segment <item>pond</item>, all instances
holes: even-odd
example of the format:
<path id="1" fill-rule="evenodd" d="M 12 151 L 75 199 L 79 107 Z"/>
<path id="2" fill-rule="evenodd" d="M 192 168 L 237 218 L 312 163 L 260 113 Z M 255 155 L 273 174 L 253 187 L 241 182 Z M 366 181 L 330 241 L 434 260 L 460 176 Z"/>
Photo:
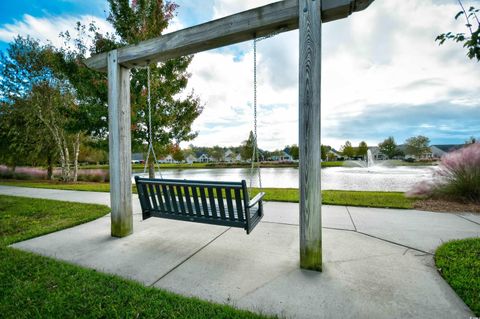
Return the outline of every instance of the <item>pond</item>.
<path id="1" fill-rule="evenodd" d="M 337 190 L 382 191 L 408 191 L 413 185 L 422 180 L 432 179 L 435 168 L 430 166 L 424 167 L 389 167 L 376 166 L 372 167 L 335 167 L 322 169 L 322 189 Z M 216 169 L 166 169 L 162 170 L 162 178 L 175 179 L 209 180 L 222 181 L 238 181 L 245 179 L 249 183 L 250 168 L 218 168 Z M 263 187 L 282 188 L 298 188 L 299 173 L 297 168 L 261 168 L 261 174 Z M 258 179 L 256 175 L 253 181 L 253 186 L 258 186 Z M 134 175 L 146 176 L 141 173 L 135 173 Z"/>

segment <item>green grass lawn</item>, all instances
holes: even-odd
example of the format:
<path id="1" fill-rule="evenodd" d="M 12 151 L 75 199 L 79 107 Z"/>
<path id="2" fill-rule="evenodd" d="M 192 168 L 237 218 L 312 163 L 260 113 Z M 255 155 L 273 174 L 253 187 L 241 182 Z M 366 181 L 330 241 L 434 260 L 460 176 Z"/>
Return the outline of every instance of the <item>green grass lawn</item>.
<path id="1" fill-rule="evenodd" d="M 435 256 L 436 265 L 443 277 L 470 308 L 474 312 L 477 317 L 480 317 L 480 238 L 471 238 L 473 239 L 458 240 L 445 243 L 437 249 Z"/>
<path id="2" fill-rule="evenodd" d="M 324 204 L 336 205 L 372 207 L 383 208 L 392 208 L 409 209 L 413 208 L 415 200 L 410 198 L 406 198 L 403 193 L 397 192 L 371 192 L 349 191 L 327 190 L 322 192 Z M 84 183 L 68 184 L 55 182 L 37 181 L 22 181 L 2 180 L 0 185 L 23 187 L 86 191 L 105 192 L 109 191 L 109 183 Z M 292 202 L 299 202 L 299 194 L 298 189 L 290 188 L 264 188 L 263 190 L 267 195 L 263 198 L 267 201 Z M 260 191 L 257 187 L 252 190 L 252 197 Z M 133 191 L 135 193 L 136 189 L 134 184 Z"/>
<path id="3" fill-rule="evenodd" d="M 109 208 L 101 205 L 82 204 L 6 196 L 0 195 L 0 234 L 2 238 L 0 245 L 0 317 L 5 318 L 222 318 L 265 318 L 249 312 L 237 310 L 231 307 L 209 303 L 193 298 L 188 298 L 153 288 L 147 288 L 140 284 L 114 276 L 100 273 L 62 262 L 9 248 L 5 245 L 45 234 L 92 220 L 108 213 Z"/>

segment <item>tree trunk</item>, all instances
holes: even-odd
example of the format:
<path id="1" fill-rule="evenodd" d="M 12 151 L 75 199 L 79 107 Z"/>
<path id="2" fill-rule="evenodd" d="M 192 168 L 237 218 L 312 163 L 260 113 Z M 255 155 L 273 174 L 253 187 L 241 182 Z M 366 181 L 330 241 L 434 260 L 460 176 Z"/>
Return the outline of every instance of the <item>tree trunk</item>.
<path id="1" fill-rule="evenodd" d="M 154 160 L 152 155 L 149 159 L 148 166 L 149 179 L 150 178 L 155 178 L 155 165 Z"/>
<path id="2" fill-rule="evenodd" d="M 73 182 L 77 182 L 78 178 L 78 161 L 80 146 L 80 133 L 77 133 L 75 138 L 74 147 L 74 167 L 73 178 Z"/>
<path id="3" fill-rule="evenodd" d="M 47 178 L 48 180 L 52 180 L 53 178 L 53 159 L 51 154 L 48 154 L 47 157 Z"/>

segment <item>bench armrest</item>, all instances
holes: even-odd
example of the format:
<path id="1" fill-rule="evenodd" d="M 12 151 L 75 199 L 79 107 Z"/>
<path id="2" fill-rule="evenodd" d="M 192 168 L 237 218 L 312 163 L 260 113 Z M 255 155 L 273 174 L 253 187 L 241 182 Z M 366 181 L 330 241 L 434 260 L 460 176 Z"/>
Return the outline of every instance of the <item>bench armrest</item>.
<path id="1" fill-rule="evenodd" d="M 264 192 L 260 192 L 260 193 L 256 195 L 253 199 L 249 201 L 248 208 L 250 208 L 254 206 L 262 200 L 265 195 L 265 193 Z"/>

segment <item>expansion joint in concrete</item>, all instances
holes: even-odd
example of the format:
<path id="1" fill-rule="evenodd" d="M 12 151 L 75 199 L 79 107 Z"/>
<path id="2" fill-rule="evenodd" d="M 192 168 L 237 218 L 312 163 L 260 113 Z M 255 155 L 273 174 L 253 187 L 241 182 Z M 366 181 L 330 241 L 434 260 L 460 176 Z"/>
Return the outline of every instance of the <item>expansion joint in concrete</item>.
<path id="1" fill-rule="evenodd" d="M 463 219 L 475 224 L 480 226 L 480 223 L 477 222 L 463 216 L 459 214 L 455 214 L 456 216 Z"/>
<path id="2" fill-rule="evenodd" d="M 186 258 L 167 272 L 160 277 L 151 284 L 148 286 L 150 287 L 154 286 L 156 284 L 171 273 L 178 268 L 197 254 L 212 243 L 232 228 L 230 227 L 218 235 L 201 247 Z"/>
<path id="3" fill-rule="evenodd" d="M 357 228 L 351 214 L 349 209 L 348 206 L 345 206 L 346 209 L 351 221 L 353 226 L 355 230 L 356 232 L 357 230 Z"/>

